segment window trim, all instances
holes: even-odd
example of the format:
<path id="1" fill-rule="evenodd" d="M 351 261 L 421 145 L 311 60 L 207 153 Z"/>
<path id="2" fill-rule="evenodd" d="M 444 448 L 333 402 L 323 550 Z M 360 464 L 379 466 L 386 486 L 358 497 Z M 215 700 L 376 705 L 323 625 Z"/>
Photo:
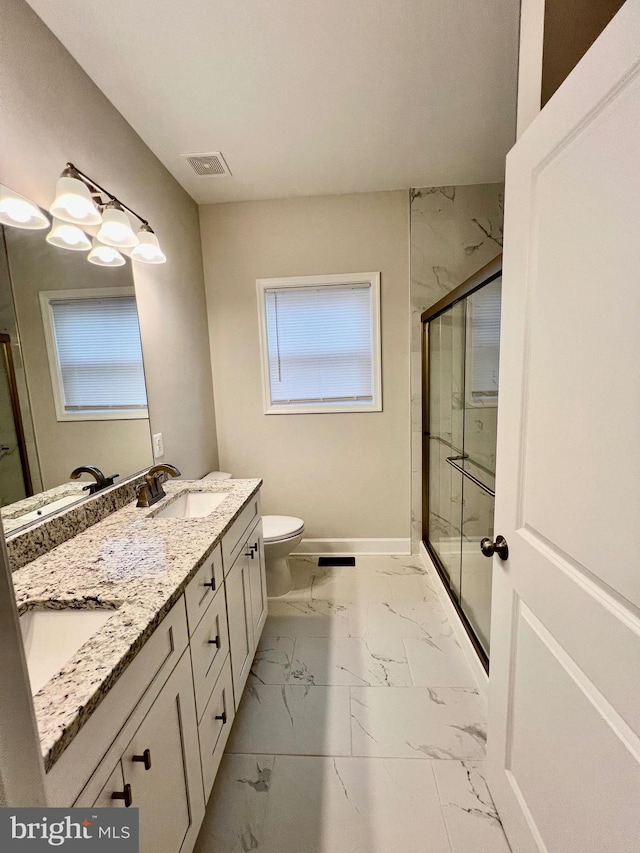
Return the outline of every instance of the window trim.
<path id="1" fill-rule="evenodd" d="M 382 412 L 381 343 L 380 304 L 380 272 L 360 273 L 338 274 L 256 279 L 258 311 L 263 402 L 263 410 L 266 415 L 350 413 Z M 274 289 L 334 286 L 343 284 L 347 287 L 356 284 L 369 285 L 371 294 L 372 361 L 373 369 L 373 402 L 365 404 L 339 403 L 334 405 L 272 405 L 271 396 L 266 318 L 265 290 Z"/>
<path id="2" fill-rule="evenodd" d="M 148 408 L 112 411 L 87 411 L 69 412 L 65 410 L 62 377 L 58 360 L 51 303 L 63 300 L 73 300 L 100 299 L 112 297 L 135 296 L 135 287 L 110 287 L 106 288 L 92 288 L 40 291 L 39 295 L 48 363 L 57 421 L 62 422 L 95 421 L 127 420 L 148 419 Z"/>

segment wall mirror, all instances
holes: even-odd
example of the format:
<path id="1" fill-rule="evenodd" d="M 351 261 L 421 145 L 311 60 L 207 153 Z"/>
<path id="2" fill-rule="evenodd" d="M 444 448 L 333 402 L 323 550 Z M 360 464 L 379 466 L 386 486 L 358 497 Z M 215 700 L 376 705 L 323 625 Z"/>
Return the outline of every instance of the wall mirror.
<path id="1" fill-rule="evenodd" d="M 78 467 L 94 465 L 107 477 L 117 473 L 121 479 L 151 465 L 153 460 L 131 261 L 114 269 L 89 263 L 86 252 L 59 248 L 46 242 L 46 231 L 0 226 L 0 510 L 6 535 L 89 495 L 87 487 L 96 481 L 87 472 L 72 480 L 69 475 Z"/>

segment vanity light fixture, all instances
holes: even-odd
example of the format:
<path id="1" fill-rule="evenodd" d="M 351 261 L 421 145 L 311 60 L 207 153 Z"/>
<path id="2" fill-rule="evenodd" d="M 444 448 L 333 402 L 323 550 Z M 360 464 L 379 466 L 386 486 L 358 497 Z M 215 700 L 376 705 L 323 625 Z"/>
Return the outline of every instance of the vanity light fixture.
<path id="1" fill-rule="evenodd" d="M 28 199 L 0 184 L 0 223 L 11 226 L 29 230 L 38 230 L 50 227 L 50 222 L 40 208 Z"/>
<path id="2" fill-rule="evenodd" d="M 139 241 L 132 228 L 129 219 L 122 206 L 117 200 L 112 199 L 103 208 L 102 224 L 97 235 L 100 242 L 106 245 L 121 248 L 131 248 L 137 245 Z"/>
<path id="3" fill-rule="evenodd" d="M 58 181 L 55 200 L 50 209 L 56 218 L 77 225 L 100 225 L 89 259 L 93 263 L 109 266 L 122 265 L 115 255 L 111 255 L 111 262 L 106 263 L 98 259 L 108 256 L 102 249 L 109 247 L 116 249 L 132 249 L 131 258 L 139 262 L 157 264 L 166 262 L 166 258 L 159 245 L 158 240 L 148 222 L 71 163 L 67 163 Z M 131 224 L 131 215 L 141 223 L 137 236 Z M 65 248 L 72 248 L 65 243 Z"/>
<path id="4" fill-rule="evenodd" d="M 56 185 L 56 196 L 50 208 L 50 212 L 54 217 L 74 224 L 87 226 L 101 224 L 102 217 L 93 199 L 89 188 L 85 182 L 81 179 L 80 174 L 71 164 L 67 164 Z"/>
<path id="5" fill-rule="evenodd" d="M 144 223 L 138 232 L 137 237 L 139 242 L 137 246 L 132 250 L 131 255 L 132 260 L 153 264 L 160 264 L 166 262 L 166 257 L 160 248 L 158 240 L 155 234 L 149 225 Z"/>
<path id="6" fill-rule="evenodd" d="M 87 235 L 77 225 L 63 221 L 54 217 L 51 230 L 46 237 L 47 242 L 57 247 L 77 251 L 87 251 L 91 248 L 91 244 Z"/>
<path id="7" fill-rule="evenodd" d="M 92 241 L 92 248 L 88 255 L 88 261 L 96 265 L 108 267 L 117 267 L 125 264 L 125 259 L 115 247 L 103 245 L 95 236 Z"/>

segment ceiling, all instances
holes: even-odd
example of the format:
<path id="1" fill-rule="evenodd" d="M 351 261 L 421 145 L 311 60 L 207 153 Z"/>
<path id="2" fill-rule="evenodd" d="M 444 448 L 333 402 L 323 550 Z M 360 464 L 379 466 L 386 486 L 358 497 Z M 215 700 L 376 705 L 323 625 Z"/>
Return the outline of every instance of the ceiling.
<path id="1" fill-rule="evenodd" d="M 493 182 L 503 179 L 505 155 L 514 140 L 519 0 L 199 0 L 112 0 L 89 3 L 85 0 L 27 0 L 31 6 L 185 189 L 200 203 L 397 189 L 415 186 Z M 233 176 L 199 178 L 180 155 L 222 151 Z"/>

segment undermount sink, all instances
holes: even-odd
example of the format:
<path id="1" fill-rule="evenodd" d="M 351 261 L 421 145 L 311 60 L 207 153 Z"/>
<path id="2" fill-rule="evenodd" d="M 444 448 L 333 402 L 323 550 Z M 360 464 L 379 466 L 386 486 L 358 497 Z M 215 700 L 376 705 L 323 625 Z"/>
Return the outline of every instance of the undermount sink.
<path id="1" fill-rule="evenodd" d="M 22 523 L 26 523 L 39 520 L 41 518 L 59 510 L 71 504 L 75 503 L 85 496 L 81 493 L 66 496 L 45 504 L 38 508 L 18 517 L 16 520 Z"/>
<path id="2" fill-rule="evenodd" d="M 44 609 L 27 611 L 20 616 L 20 624 L 33 696 L 72 659 L 81 646 L 95 634 L 116 612 L 112 609 L 87 610 L 66 608 L 67 609 Z"/>
<path id="3" fill-rule="evenodd" d="M 230 492 L 215 492 L 185 491 L 180 493 L 176 499 L 158 511 L 148 516 L 155 519 L 164 518 L 201 518 L 209 515 L 229 496 Z"/>

